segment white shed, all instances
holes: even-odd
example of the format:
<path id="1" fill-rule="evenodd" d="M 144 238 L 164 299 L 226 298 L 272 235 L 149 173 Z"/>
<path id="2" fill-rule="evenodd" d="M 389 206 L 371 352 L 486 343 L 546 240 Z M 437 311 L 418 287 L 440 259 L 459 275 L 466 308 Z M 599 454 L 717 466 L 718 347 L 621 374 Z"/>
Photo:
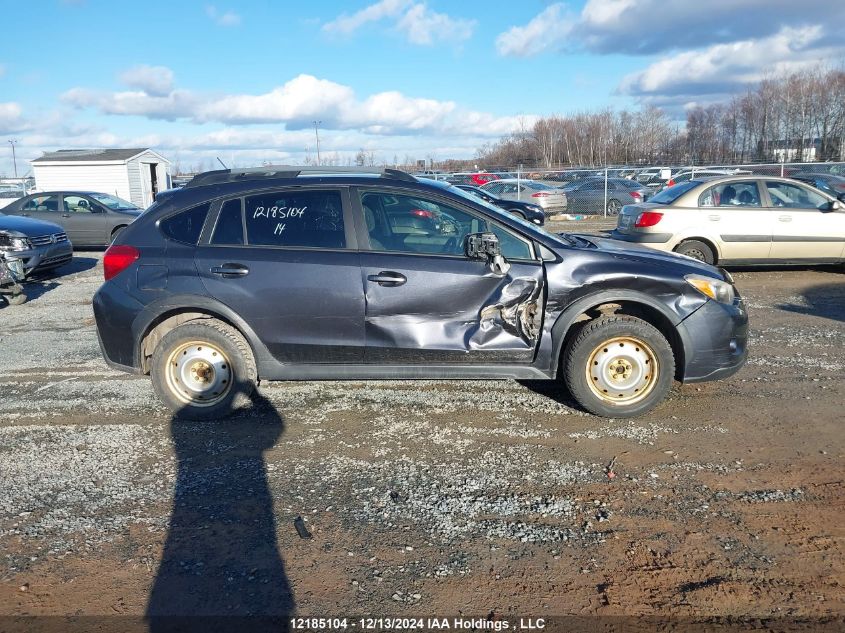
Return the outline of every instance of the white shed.
<path id="1" fill-rule="evenodd" d="M 111 194 L 130 201 L 142 209 L 151 205 L 157 192 L 170 188 L 170 161 L 148 148 L 130 148 L 126 149 L 79 149 L 48 152 L 31 162 L 37 191 L 73 190 L 80 191 L 92 191 Z"/>

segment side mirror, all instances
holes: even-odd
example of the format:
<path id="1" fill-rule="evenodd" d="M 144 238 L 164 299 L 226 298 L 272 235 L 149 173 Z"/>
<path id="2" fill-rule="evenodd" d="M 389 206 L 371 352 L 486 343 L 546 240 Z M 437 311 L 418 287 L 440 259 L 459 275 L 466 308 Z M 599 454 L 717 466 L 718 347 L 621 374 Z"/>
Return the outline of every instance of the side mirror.
<path id="1" fill-rule="evenodd" d="M 845 209 L 845 203 L 844 205 L 841 198 L 836 200 L 830 201 L 827 208 L 828 211 L 840 211 Z"/>
<path id="2" fill-rule="evenodd" d="M 499 275 L 506 275 L 510 268 L 510 265 L 501 253 L 500 243 L 498 238 L 493 232 L 486 232 L 484 233 L 476 233 L 467 235 L 465 243 L 465 254 L 470 259 L 486 261 L 492 273 Z"/>

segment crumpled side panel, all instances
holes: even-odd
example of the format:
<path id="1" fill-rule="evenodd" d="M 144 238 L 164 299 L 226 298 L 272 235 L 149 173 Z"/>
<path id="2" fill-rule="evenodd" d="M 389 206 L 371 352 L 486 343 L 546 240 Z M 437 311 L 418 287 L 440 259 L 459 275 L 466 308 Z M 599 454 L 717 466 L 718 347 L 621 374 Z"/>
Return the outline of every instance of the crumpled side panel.
<path id="1" fill-rule="evenodd" d="M 529 277 L 519 277 L 500 287 L 499 292 L 481 309 L 477 326 L 469 330 L 468 349 L 495 349 L 499 347 L 513 348 L 516 337 L 526 348 L 533 348 L 538 337 L 542 320 L 542 287 L 536 278 Z"/>

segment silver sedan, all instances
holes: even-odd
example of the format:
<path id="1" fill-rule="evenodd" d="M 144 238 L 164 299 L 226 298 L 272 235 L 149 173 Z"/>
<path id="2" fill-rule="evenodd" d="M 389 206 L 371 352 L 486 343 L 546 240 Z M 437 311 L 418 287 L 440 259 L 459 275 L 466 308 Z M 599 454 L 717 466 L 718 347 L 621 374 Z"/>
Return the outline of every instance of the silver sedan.
<path id="1" fill-rule="evenodd" d="M 486 183 L 480 187 L 483 191 L 487 191 L 500 198 L 525 202 L 536 204 L 541 207 L 547 215 L 565 211 L 567 206 L 567 197 L 564 191 L 541 182 L 523 179 L 501 179 Z"/>

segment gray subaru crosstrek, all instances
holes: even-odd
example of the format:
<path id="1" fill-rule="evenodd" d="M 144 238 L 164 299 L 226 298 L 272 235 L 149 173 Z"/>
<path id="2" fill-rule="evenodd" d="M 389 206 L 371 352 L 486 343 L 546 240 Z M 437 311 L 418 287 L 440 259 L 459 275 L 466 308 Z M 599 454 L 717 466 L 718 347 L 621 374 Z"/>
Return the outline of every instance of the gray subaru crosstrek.
<path id="1" fill-rule="evenodd" d="M 250 394 L 258 380 L 512 378 L 562 380 L 572 397 L 585 409 L 601 416 L 630 417 L 648 412 L 665 398 L 674 380 L 693 382 L 725 378 L 736 372 L 746 360 L 747 313 L 728 273 L 692 259 L 600 237 L 550 233 L 445 183 L 416 178 L 398 170 L 360 170 L 279 166 L 244 170 L 219 170 L 198 175 L 181 190 L 161 193 L 152 207 L 125 229 L 104 255 L 105 281 L 93 301 L 100 346 L 109 365 L 125 371 L 151 375 L 156 392 L 177 415 L 189 418 L 217 418 L 231 413 Z"/>

